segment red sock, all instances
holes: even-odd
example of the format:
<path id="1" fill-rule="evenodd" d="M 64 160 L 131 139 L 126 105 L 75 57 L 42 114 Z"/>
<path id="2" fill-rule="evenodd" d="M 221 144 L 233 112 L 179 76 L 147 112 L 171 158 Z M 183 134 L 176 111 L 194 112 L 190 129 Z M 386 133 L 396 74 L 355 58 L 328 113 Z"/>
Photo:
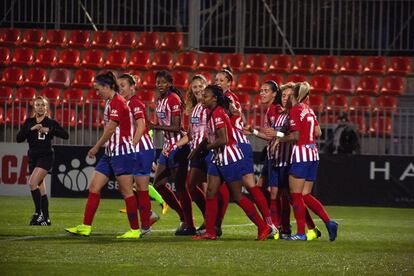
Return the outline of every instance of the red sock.
<path id="1" fill-rule="evenodd" d="M 305 216 L 306 224 L 308 228 L 309 229 L 313 229 L 315 228 L 315 224 L 309 212 L 308 208 L 306 208 L 306 212 Z"/>
<path id="2" fill-rule="evenodd" d="M 177 194 L 181 204 L 183 212 L 184 212 L 184 216 L 187 227 L 192 228 L 194 228 L 194 221 L 192 213 L 192 200 L 190 195 L 187 189 L 185 189 L 182 191 L 177 192 Z"/>
<path id="3" fill-rule="evenodd" d="M 225 214 L 229 204 L 230 198 L 229 190 L 228 189 L 227 185 L 223 183 L 220 187 L 219 189 L 218 202 L 218 210 L 216 226 L 221 227 Z"/>
<path id="4" fill-rule="evenodd" d="M 283 193 L 282 194 L 280 198 L 281 204 L 281 212 L 280 223 L 283 231 L 287 231 L 290 230 L 291 226 L 290 225 L 290 204 L 289 200 L 288 195 L 287 195 Z"/>
<path id="5" fill-rule="evenodd" d="M 137 202 L 135 196 L 131 196 L 129 197 L 124 199 L 126 205 L 127 215 L 131 229 L 135 229 L 133 230 L 139 229 L 138 215 L 137 208 Z"/>
<path id="6" fill-rule="evenodd" d="M 273 224 L 277 227 L 279 227 L 280 223 L 280 219 L 279 208 L 278 203 L 276 199 L 272 199 L 270 205 L 270 211 Z"/>
<path id="7" fill-rule="evenodd" d="M 95 193 L 89 192 L 89 193 L 85 209 L 84 214 L 84 219 L 83 224 L 88 225 L 92 225 L 92 224 L 94 217 L 94 216 L 99 205 L 100 199 L 100 195 L 99 193 Z"/>
<path id="8" fill-rule="evenodd" d="M 308 208 L 310 209 L 316 214 L 326 223 L 330 220 L 329 216 L 320 201 L 318 200 L 310 194 L 306 194 L 308 195 L 303 196 L 304 201 Z"/>
<path id="9" fill-rule="evenodd" d="M 198 186 L 197 185 L 193 191 L 192 190 L 191 197 L 192 199 L 196 204 L 202 213 L 203 215 L 203 217 L 205 217 L 206 201 L 206 197 L 204 191 Z"/>
<path id="10" fill-rule="evenodd" d="M 213 198 L 207 198 L 206 201 L 206 210 L 205 214 L 206 230 L 207 233 L 212 235 L 216 235 L 216 225 L 218 209 L 218 198 L 216 194 Z"/>
<path id="11" fill-rule="evenodd" d="M 140 217 L 141 223 L 143 228 L 149 228 L 150 226 L 151 206 L 150 198 L 148 192 L 149 191 L 139 191 L 135 194 L 137 194 L 137 200 L 138 208 L 140 213 Z"/>
<path id="12" fill-rule="evenodd" d="M 156 189 L 160 194 L 164 200 L 172 209 L 176 211 L 179 216 L 181 221 L 184 221 L 184 213 L 180 204 L 173 191 L 165 185 L 159 185 Z"/>
<path id="13" fill-rule="evenodd" d="M 246 196 L 242 196 L 242 198 L 237 203 L 243 210 L 252 222 L 258 227 L 259 231 L 262 231 L 269 227 L 268 226 L 259 214 L 256 209 L 254 205 Z"/>
<path id="14" fill-rule="evenodd" d="M 297 233 L 302 235 L 305 234 L 305 220 L 306 208 L 304 203 L 303 198 L 301 193 L 291 193 L 292 203 L 294 213 L 297 224 Z"/>
<path id="15" fill-rule="evenodd" d="M 268 205 L 266 199 L 263 194 L 259 187 L 255 186 L 255 187 L 246 189 L 248 190 L 248 191 L 252 196 L 257 206 L 258 207 L 263 218 L 268 225 L 272 225 L 273 224 L 272 219 Z"/>

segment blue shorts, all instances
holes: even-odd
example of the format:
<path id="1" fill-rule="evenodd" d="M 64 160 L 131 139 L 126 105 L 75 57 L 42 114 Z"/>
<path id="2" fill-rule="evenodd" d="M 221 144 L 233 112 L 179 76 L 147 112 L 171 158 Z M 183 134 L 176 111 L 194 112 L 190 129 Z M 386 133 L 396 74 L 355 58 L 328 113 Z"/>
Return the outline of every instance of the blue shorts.
<path id="1" fill-rule="evenodd" d="M 190 168 L 197 168 L 203 171 L 207 172 L 210 162 L 211 164 L 212 155 L 212 151 L 210 151 L 205 157 L 195 158 L 190 161 Z"/>
<path id="2" fill-rule="evenodd" d="M 107 155 L 103 155 L 103 156 L 99 161 L 95 168 L 95 170 L 103 174 L 109 178 L 113 175 L 117 176 L 126 175 L 132 175 L 134 171 L 136 164 L 135 157 L 135 153 L 129 153 L 131 154 L 114 156 L 111 157 Z"/>
<path id="3" fill-rule="evenodd" d="M 167 157 L 161 153 L 158 162 L 158 164 L 165 165 L 167 168 L 172 169 L 180 167 L 188 167 L 188 156 L 190 152 L 190 149 L 188 145 L 187 145 L 180 148 L 178 148 L 170 152 L 168 157 Z"/>
<path id="4" fill-rule="evenodd" d="M 133 175 L 136 176 L 149 176 L 151 172 L 152 166 L 152 164 L 155 158 L 155 149 L 148 149 L 150 150 L 145 150 L 138 152 L 135 153 L 136 160 L 136 164 L 135 169 Z"/>
<path id="5" fill-rule="evenodd" d="M 271 187 L 280 187 L 278 188 L 289 187 L 288 182 L 289 168 L 288 166 L 276 167 L 273 164 L 273 160 L 269 160 L 268 163 L 268 186 Z"/>
<path id="6" fill-rule="evenodd" d="M 230 184 L 237 181 L 242 181 L 243 176 L 242 171 L 244 165 L 243 164 L 242 160 L 241 160 L 222 166 L 215 165 L 217 164 L 212 163 L 209 165 L 207 174 L 214 176 L 220 176 L 222 180 L 228 184 Z"/>
<path id="7" fill-rule="evenodd" d="M 242 143 L 238 144 L 244 156 L 244 158 L 240 161 L 244 164 L 242 172 L 242 175 L 253 174 L 254 172 L 253 153 L 252 149 L 251 144 L 245 143 Z"/>
<path id="8" fill-rule="evenodd" d="M 290 165 L 289 174 L 294 176 L 297 178 L 304 179 L 307 181 L 315 181 L 316 179 L 319 163 L 319 161 L 308 161 L 310 162 L 305 162 L 293 163 Z"/>

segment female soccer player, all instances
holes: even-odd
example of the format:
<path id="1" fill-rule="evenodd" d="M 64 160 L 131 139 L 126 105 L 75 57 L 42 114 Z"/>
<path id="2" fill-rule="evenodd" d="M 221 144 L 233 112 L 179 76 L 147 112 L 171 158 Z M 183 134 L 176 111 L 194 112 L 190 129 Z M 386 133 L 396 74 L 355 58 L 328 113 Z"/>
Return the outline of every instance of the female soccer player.
<path id="1" fill-rule="evenodd" d="M 135 94 L 135 90 L 136 80 L 134 76 L 130 74 L 123 74 L 118 77 L 118 83 L 120 90 L 120 94 L 125 98 L 130 109 L 130 117 L 132 128 L 132 132 L 131 134 L 133 138 L 132 143 L 135 148 L 135 156 L 137 164 L 136 170 L 133 174 L 137 191 L 135 193 L 141 220 L 141 235 L 149 234 L 151 231 L 151 214 L 153 214 L 154 222 L 158 220 L 159 216 L 153 212 L 151 212 L 151 204 L 148 191 L 148 187 L 152 164 L 155 158 L 155 151 L 152 139 L 149 134 L 147 126 L 148 122 L 145 105 Z"/>
<path id="2" fill-rule="evenodd" d="M 207 120 L 207 109 L 202 105 L 203 92 L 207 84 L 206 78 L 202 75 L 195 75 L 191 80 L 186 103 L 186 112 L 191 115 L 189 129 L 188 133 L 175 144 L 171 149 L 176 147 L 180 148 L 189 143 L 191 150 L 194 150 L 203 140 L 206 136 Z M 207 169 L 207 164 L 206 160 L 207 156 L 200 156 L 191 160 L 190 161 L 190 168 L 188 186 L 192 199 L 197 204 L 204 217 L 205 211 L 205 194 L 201 186 L 206 181 Z M 168 156 L 170 152 L 163 152 L 164 155 Z"/>
<path id="3" fill-rule="evenodd" d="M 91 183 L 89 187 L 89 194 L 85 209 L 83 224 L 70 228 L 64 229 L 68 232 L 76 235 L 89 236 L 91 232 L 93 219 L 100 202 L 100 191 L 108 181 L 110 176 L 114 174 L 119 184 L 119 189 L 124 198 L 126 205 L 128 218 L 131 230 L 116 238 L 129 238 L 136 239 L 141 237 L 137 214 L 137 202 L 133 192 L 133 179 L 132 175 L 135 170 L 136 163 L 134 147 L 132 143 L 130 113 L 126 100 L 119 93 L 119 88 L 115 77 L 112 72 L 107 72 L 96 76 L 94 86 L 102 98 L 107 101 L 104 113 L 105 128 L 103 134 L 93 147 L 88 152 L 88 157 L 95 157 L 101 146 L 105 145 L 105 153 L 98 163 L 93 174 Z"/>
<path id="4" fill-rule="evenodd" d="M 177 235 L 195 235 L 195 229 L 192 211 L 192 200 L 190 195 L 186 186 L 186 180 L 188 164 L 187 157 L 190 151 L 188 144 L 180 148 L 175 145 L 185 134 L 182 128 L 182 122 L 184 107 L 184 100 L 180 91 L 173 86 L 173 78 L 169 72 L 165 71 L 159 71 L 156 75 L 156 86 L 159 93 L 159 97 L 156 104 L 156 114 L 157 122 L 154 124 L 150 123 L 149 128 L 156 130 L 162 130 L 164 136 L 163 147 L 163 152 L 169 152 L 168 156 L 161 154 L 158 161 L 158 165 L 155 173 L 154 186 L 170 207 L 176 211 L 180 218 L 181 222 L 180 226 L 175 233 Z M 167 181 L 170 174 L 174 181 L 180 201 L 179 203 L 173 191 L 166 186 Z"/>
<path id="5" fill-rule="evenodd" d="M 68 139 L 69 135 L 56 121 L 48 117 L 49 106 L 46 98 L 39 96 L 33 101 L 34 116 L 26 120 L 17 135 L 16 139 L 19 144 L 27 139 L 29 146 L 28 154 L 29 160 L 29 170 L 30 174 L 29 183 L 32 197 L 35 207 L 35 211 L 29 225 L 43 225 L 41 226 L 51 225 L 51 221 L 49 217 L 48 203 L 48 199 L 45 186 L 44 179 L 53 166 L 54 154 L 51 144 L 53 137 L 59 137 L 63 139 Z"/>
<path id="6" fill-rule="evenodd" d="M 243 132 L 244 123 L 242 118 L 243 116 L 240 103 L 237 96 L 232 92 L 230 90 L 231 83 L 233 82 L 233 75 L 230 69 L 224 69 L 216 74 L 216 84 L 222 88 L 225 96 L 231 100 L 231 104 L 230 108 L 231 114 L 231 122 L 234 129 L 234 137 L 243 153 L 244 157 L 242 162 L 245 162 L 244 171 L 242 171 L 243 181 L 247 190 L 252 196 L 262 215 L 267 224 L 272 227 L 274 231 L 277 231 L 276 227 L 273 225 L 267 201 L 259 187 L 255 184 L 254 174 L 253 153 L 251 145 L 249 141 Z"/>
<path id="7" fill-rule="evenodd" d="M 279 134 L 278 142 L 294 142 L 291 158 L 291 165 L 289 171 L 289 185 L 293 208 L 297 225 L 297 233 L 289 238 L 289 240 L 299 240 L 306 241 L 305 229 L 306 205 L 324 221 L 328 230 L 330 240 L 334 241 L 337 235 L 338 224 L 334 221 L 330 219 L 323 206 L 319 201 L 310 194 L 315 180 L 319 163 L 319 157 L 315 138 L 321 135 L 321 131 L 318 122 L 314 113 L 304 102 L 309 96 L 310 86 L 307 82 L 298 83 L 294 86 L 293 93 L 290 98 L 292 106 L 289 114 L 290 120 L 290 133 L 283 137 Z"/>
<path id="8" fill-rule="evenodd" d="M 213 154 L 211 163 L 208 168 L 208 173 L 207 177 L 208 183 L 206 213 L 206 233 L 192 238 L 197 239 L 216 239 L 216 220 L 218 203 L 216 195 L 223 180 L 228 185 L 234 200 L 245 212 L 248 217 L 255 223 L 258 228 L 258 240 L 264 240 L 272 233 L 272 229 L 268 226 L 258 213 L 253 203 L 245 196 L 241 192 L 243 184 L 242 173 L 245 165 L 242 161 L 243 155 L 233 135 L 233 128 L 226 112 L 229 108 L 230 100 L 224 95 L 221 87 L 217 85 L 208 85 L 204 91 L 204 104 L 209 110 L 207 130 L 208 134 L 208 143 L 202 143 L 190 154 L 190 158 L 197 156 L 200 152 L 213 150 Z"/>

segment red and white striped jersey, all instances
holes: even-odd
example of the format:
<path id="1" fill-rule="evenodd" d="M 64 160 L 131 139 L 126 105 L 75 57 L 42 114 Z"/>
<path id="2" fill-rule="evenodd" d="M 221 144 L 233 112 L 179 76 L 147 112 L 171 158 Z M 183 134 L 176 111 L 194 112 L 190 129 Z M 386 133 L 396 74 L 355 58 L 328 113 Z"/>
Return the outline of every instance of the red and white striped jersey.
<path id="1" fill-rule="evenodd" d="M 105 127 L 109 122 L 111 120 L 117 122 L 118 124 L 115 131 L 105 145 L 105 154 L 109 156 L 113 156 L 124 155 L 129 154 L 135 152 L 132 143 L 131 130 L 132 126 L 129 118 L 130 110 L 125 99 L 120 95 L 117 92 L 112 99 L 107 102 L 104 112 L 104 117 Z"/>
<path id="2" fill-rule="evenodd" d="M 135 151 L 137 152 L 152 149 L 154 148 L 153 140 L 149 134 L 147 126 L 148 122 L 145 105 L 135 94 L 127 102 L 130 109 L 130 119 L 132 127 L 132 138 L 134 137 L 137 127 L 137 119 L 144 119 L 146 126 L 144 131 L 139 142 L 136 146 Z"/>
<path id="3" fill-rule="evenodd" d="M 297 140 L 295 144 L 292 151 L 291 162 L 306 162 L 319 160 L 318 150 L 316 145 L 315 132 L 315 127 L 319 125 L 316 116 L 311 108 L 307 104 L 301 103 L 294 106 L 291 110 L 289 115 L 290 119 L 290 131 L 296 131 L 300 132 L 298 142 Z"/>
<path id="4" fill-rule="evenodd" d="M 237 142 L 240 143 L 250 143 L 247 137 L 243 132 L 243 130 L 244 124 L 242 119 L 241 116 L 236 115 L 232 115 L 230 119 L 233 127 L 235 131 L 234 132 L 234 136 Z M 226 96 L 230 99 L 232 103 L 241 114 L 242 110 L 241 105 L 238 98 L 236 94 L 235 94 L 229 90 L 228 90 L 223 94 Z"/>
<path id="5" fill-rule="evenodd" d="M 205 136 L 206 138 L 207 132 L 206 134 L 207 128 L 207 123 L 208 109 L 204 107 L 201 103 L 198 103 L 194 108 L 191 115 L 190 122 L 190 127 L 192 140 L 190 142 L 190 146 L 193 151 L 202 141 Z"/>
<path id="6" fill-rule="evenodd" d="M 244 157 L 242 152 L 233 136 L 233 128 L 230 121 L 229 117 L 221 106 L 217 106 L 213 111 L 207 125 L 207 129 L 208 139 L 209 143 L 213 143 L 216 138 L 216 130 L 223 128 L 227 128 L 228 143 L 224 146 L 213 150 L 213 155 L 212 162 L 220 166 L 224 166 L 242 159 Z"/>
<path id="7" fill-rule="evenodd" d="M 164 126 L 171 126 L 172 116 L 178 116 L 183 117 L 183 110 L 179 96 L 177 94 L 172 92 L 169 92 L 163 97 L 158 98 L 156 106 L 156 114 L 159 125 Z M 182 138 L 183 134 L 181 131 L 176 132 L 170 131 L 163 131 L 164 138 L 163 149 L 168 149 L 171 145 L 176 143 Z"/>

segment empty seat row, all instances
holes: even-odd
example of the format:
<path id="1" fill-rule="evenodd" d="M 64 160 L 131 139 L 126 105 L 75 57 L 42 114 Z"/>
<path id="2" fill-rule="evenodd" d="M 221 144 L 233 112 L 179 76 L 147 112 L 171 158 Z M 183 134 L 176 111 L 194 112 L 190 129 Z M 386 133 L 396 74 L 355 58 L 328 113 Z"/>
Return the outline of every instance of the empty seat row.
<path id="1" fill-rule="evenodd" d="M 137 33 L 124 31 L 114 34 L 110 31 L 97 31 L 92 33 L 87 30 L 76 30 L 72 31 L 62 30 L 48 30 L 45 35 L 44 30 L 36 29 L 23 30 L 17 29 L 0 29 L 0 45 L 9 46 L 17 46 L 40 47 L 44 46 L 49 47 L 71 47 L 86 48 L 90 47 L 97 48 L 106 48 L 131 49 L 135 48 L 144 49 L 154 49 L 177 50 L 183 48 L 183 34 L 175 32 L 167 32 L 163 33 L 151 32 L 144 32 L 139 35 Z"/>

